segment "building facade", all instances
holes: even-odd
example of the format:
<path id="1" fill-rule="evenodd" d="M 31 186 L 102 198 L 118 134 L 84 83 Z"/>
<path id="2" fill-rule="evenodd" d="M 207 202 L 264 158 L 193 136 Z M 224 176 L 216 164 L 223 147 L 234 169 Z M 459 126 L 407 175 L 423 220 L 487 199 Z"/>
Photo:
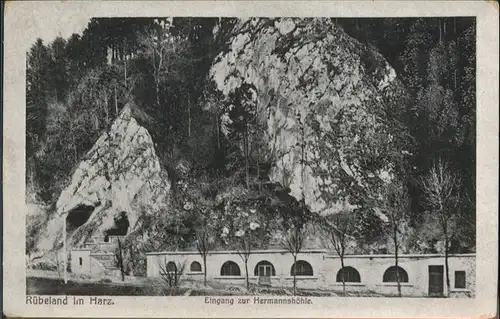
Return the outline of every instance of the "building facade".
<path id="1" fill-rule="evenodd" d="M 344 257 L 344 268 L 342 269 L 339 257 L 330 251 L 320 250 L 312 250 L 301 252 L 298 256 L 295 270 L 292 254 L 283 250 L 258 250 L 251 253 L 247 264 L 250 282 L 260 285 L 267 285 L 275 287 L 289 287 L 293 285 L 293 272 L 296 272 L 297 288 L 342 291 L 342 276 L 346 282 L 346 291 L 370 291 L 388 295 L 397 293 L 397 277 L 399 273 L 402 294 L 406 296 L 439 296 L 447 294 L 447 288 L 444 256 L 439 254 L 399 255 L 398 268 L 395 267 L 394 255 L 349 255 Z M 204 280 L 203 261 L 197 251 L 155 252 L 147 254 L 147 277 L 159 277 L 162 269 L 182 269 L 183 278 L 195 280 Z M 236 251 L 213 251 L 207 257 L 207 279 L 237 285 L 245 285 L 245 264 Z M 475 254 L 449 255 L 448 263 L 449 267 L 450 296 L 475 296 Z"/>
<path id="2" fill-rule="evenodd" d="M 71 272 L 76 275 L 81 275 L 94 278 L 100 278 L 106 276 L 120 277 L 120 271 L 117 265 L 116 250 L 118 247 L 118 240 L 123 239 L 124 236 L 107 236 L 106 238 L 102 237 L 93 237 L 90 241 L 86 242 L 82 248 L 73 248 L 70 252 L 70 258 Z"/>

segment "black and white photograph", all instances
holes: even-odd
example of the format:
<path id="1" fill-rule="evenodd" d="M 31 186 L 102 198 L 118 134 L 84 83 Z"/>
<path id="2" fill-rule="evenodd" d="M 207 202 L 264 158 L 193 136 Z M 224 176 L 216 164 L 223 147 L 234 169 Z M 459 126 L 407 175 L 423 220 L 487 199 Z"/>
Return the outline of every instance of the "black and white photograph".
<path id="1" fill-rule="evenodd" d="M 478 299 L 477 189 L 477 38 L 478 18 L 474 15 L 392 17 L 292 16 L 162 15 L 136 16 L 96 15 L 80 20 L 80 26 L 60 24 L 56 33 L 41 32 L 25 47 L 25 61 L 24 212 L 15 212 L 25 216 L 25 304 L 115 305 L 117 297 L 189 297 L 209 306 L 266 305 L 307 305 L 328 297 L 331 303 L 345 299 Z"/>
<path id="2" fill-rule="evenodd" d="M 251 18 L 247 19 L 166 17 L 162 18 L 92 18 L 81 34 L 36 41 L 27 53 L 26 94 L 26 199 L 31 209 L 26 224 L 27 294 L 37 294 L 210 295 L 351 296 L 370 297 L 390 296 L 475 297 L 475 18 Z"/>

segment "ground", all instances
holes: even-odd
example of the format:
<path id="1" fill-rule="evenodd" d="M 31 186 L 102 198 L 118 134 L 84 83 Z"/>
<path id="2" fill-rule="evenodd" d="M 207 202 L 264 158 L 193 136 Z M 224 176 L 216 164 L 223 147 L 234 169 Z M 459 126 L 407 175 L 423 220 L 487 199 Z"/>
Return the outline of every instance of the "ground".
<path id="1" fill-rule="evenodd" d="M 26 291 L 27 295 L 87 295 L 132 296 L 205 296 L 256 295 L 271 295 L 292 296 L 291 288 L 284 288 L 274 287 L 270 288 L 254 287 L 249 291 L 243 286 L 225 285 L 218 282 L 209 282 L 208 287 L 204 287 L 203 283 L 192 281 L 182 280 L 178 288 L 169 288 L 160 278 L 131 277 L 127 277 L 123 283 L 120 278 L 107 278 L 96 280 L 79 277 L 69 273 L 68 283 L 65 285 L 61 275 L 54 271 L 35 270 L 29 269 L 27 273 L 26 284 Z M 323 291 L 325 290 L 307 290 L 298 288 L 297 296 L 334 297 L 342 296 L 342 292 L 335 290 Z M 353 292 L 348 294 L 347 297 L 390 297 L 373 292 L 367 292 L 359 293 Z"/>

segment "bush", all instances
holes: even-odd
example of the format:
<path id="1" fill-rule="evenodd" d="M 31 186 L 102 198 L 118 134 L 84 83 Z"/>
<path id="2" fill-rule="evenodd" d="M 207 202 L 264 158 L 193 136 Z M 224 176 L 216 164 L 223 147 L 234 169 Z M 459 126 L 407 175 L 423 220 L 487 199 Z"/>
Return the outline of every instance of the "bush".
<path id="1" fill-rule="evenodd" d="M 108 278 L 104 278 L 102 279 L 101 279 L 97 282 L 100 283 L 112 283 L 112 280 Z"/>
<path id="2" fill-rule="evenodd" d="M 164 282 L 168 285 L 169 288 L 178 287 L 185 268 L 185 262 L 181 264 L 182 263 L 167 262 L 166 259 L 161 263 L 159 264 L 160 276 Z"/>
<path id="3" fill-rule="evenodd" d="M 34 269 L 42 270 L 57 271 L 57 265 L 54 264 L 49 262 L 43 261 L 39 261 L 41 262 L 35 263 L 33 264 L 31 268 Z"/>

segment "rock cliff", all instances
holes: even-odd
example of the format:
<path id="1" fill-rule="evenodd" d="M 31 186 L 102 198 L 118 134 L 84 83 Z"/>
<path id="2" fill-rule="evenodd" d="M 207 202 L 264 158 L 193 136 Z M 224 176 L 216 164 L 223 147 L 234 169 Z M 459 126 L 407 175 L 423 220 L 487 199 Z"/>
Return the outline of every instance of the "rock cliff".
<path id="1" fill-rule="evenodd" d="M 394 168 L 392 154 L 404 153 L 397 142 L 397 124 L 386 114 L 396 114 L 399 85 L 394 71 L 379 54 L 348 36 L 329 19 L 253 19 L 241 20 L 234 26 L 230 40 L 213 62 L 208 75 L 225 101 L 231 101 L 239 89 L 250 88 L 245 107 L 255 121 L 251 124 L 258 133 L 249 138 L 258 141 L 259 155 L 271 167 L 266 178 L 289 188 L 293 197 L 299 201 L 304 195 L 305 202 L 314 213 L 329 214 L 355 207 L 360 200 L 350 198 L 349 193 L 363 194 L 375 192 L 371 180 L 390 180 Z M 54 212 L 46 224 L 36 246 L 40 253 L 60 248 L 63 223 L 67 215 L 68 246 L 81 245 L 94 236 L 101 237 L 114 226 L 115 218 L 125 211 L 129 224 L 128 233 L 139 230 L 136 235 L 148 237 L 148 230 L 140 228 L 140 214 L 162 210 L 171 188 L 167 172 L 161 168 L 154 143 L 147 129 L 140 125 L 134 114 L 135 105 L 130 104 L 125 107 L 109 129 L 103 133 L 76 168 L 67 187 L 61 193 Z M 230 143 L 233 138 L 234 103 L 212 103 L 208 100 L 200 102 L 206 104 L 206 118 L 212 118 L 214 106 L 220 116 L 220 129 Z M 318 231 L 312 229 L 311 245 L 322 246 Z"/>
<path id="2" fill-rule="evenodd" d="M 352 179 L 355 187 L 366 188 L 366 172 L 359 158 L 349 156 L 356 147 L 368 158 L 385 150 L 399 151 L 394 139 L 395 126 L 385 115 L 393 105 L 392 100 L 398 93 L 399 86 L 396 80 L 396 73 L 380 55 L 347 35 L 329 19 L 250 19 L 241 21 L 233 28 L 233 35 L 227 48 L 216 59 L 209 74 L 226 99 L 244 86 L 252 88 L 248 112 L 256 115 L 257 121 L 264 130 L 263 143 L 268 160 L 272 163 L 270 179 L 290 187 L 292 195 L 299 200 L 304 192 L 306 203 L 316 212 L 331 213 L 350 205 L 347 201 L 336 201 L 334 195 L 342 175 Z M 373 174 L 383 180 L 390 178 L 392 169 L 390 161 L 377 158 L 377 167 Z M 232 122 L 229 114 L 233 106 L 225 107 L 221 104 L 221 119 L 223 131 L 229 136 Z M 373 145 L 380 147 L 368 154 Z M 305 186 L 301 189 L 302 181 Z"/>
<path id="3" fill-rule="evenodd" d="M 146 129 L 140 125 L 134 117 L 133 106 L 127 104 L 113 123 L 109 130 L 103 133 L 75 170 L 68 185 L 61 193 L 56 205 L 56 211 L 49 220 L 45 229 L 45 234 L 41 236 L 37 247 L 39 252 L 45 252 L 61 245 L 63 218 L 67 217 L 68 242 L 70 246 L 82 244 L 92 237 L 103 237 L 106 231 L 115 227 L 114 220 L 121 212 L 125 212 L 129 222 L 129 232 L 136 228 L 138 218 L 144 205 L 153 206 L 163 200 L 168 195 L 170 187 L 166 172 L 162 170 L 150 135 Z"/>

